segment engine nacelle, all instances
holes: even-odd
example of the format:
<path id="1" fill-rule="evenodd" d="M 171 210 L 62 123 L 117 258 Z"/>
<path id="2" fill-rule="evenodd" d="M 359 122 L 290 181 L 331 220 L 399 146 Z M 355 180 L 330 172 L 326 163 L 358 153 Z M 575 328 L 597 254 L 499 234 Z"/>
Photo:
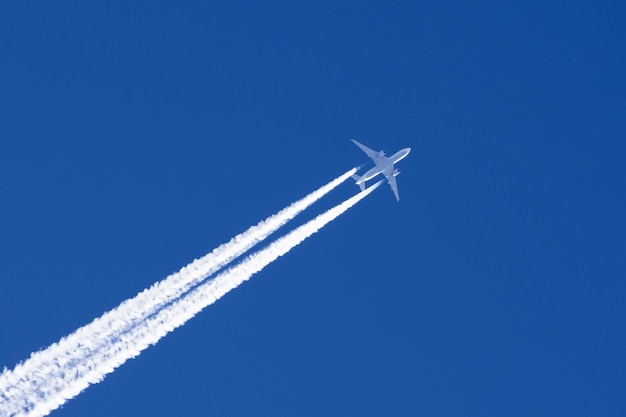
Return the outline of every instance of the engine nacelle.
<path id="1" fill-rule="evenodd" d="M 393 172 L 394 173 L 392 173 L 394 177 L 399 175 L 401 173 L 400 169 L 396 168 Z"/>
<path id="2" fill-rule="evenodd" d="M 382 150 L 378 152 L 378 156 L 381 157 L 385 156 L 386 155 L 386 151 L 384 150 Z"/>

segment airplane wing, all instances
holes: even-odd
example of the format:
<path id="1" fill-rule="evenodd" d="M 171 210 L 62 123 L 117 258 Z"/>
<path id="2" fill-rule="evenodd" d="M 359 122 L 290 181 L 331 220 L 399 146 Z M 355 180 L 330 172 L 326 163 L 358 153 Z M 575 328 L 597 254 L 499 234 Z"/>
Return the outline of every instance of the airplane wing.
<path id="1" fill-rule="evenodd" d="M 396 181 L 396 177 L 391 173 L 385 173 L 385 176 L 395 196 L 397 201 L 399 201 L 399 194 Z"/>
<path id="2" fill-rule="evenodd" d="M 350 140 L 353 142 L 364 152 L 371 158 L 375 161 L 379 158 L 378 152 L 375 151 L 371 149 L 357 141 L 353 139 Z"/>

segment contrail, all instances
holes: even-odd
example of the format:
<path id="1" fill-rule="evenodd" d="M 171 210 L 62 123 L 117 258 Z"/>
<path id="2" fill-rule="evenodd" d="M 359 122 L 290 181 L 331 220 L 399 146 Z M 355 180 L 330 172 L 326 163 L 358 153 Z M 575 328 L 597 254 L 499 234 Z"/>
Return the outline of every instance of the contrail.
<path id="1" fill-rule="evenodd" d="M 139 323 L 130 331 L 130 325 L 124 331 L 112 336 L 104 344 L 87 339 L 83 340 L 87 347 L 77 346 L 77 353 L 53 358 L 54 369 L 37 369 L 29 375 L 20 374 L 16 372 L 6 372 L 0 377 L 3 381 L 5 389 L 0 392 L 0 415 L 45 415 L 79 393 L 91 383 L 97 382 L 128 359 L 138 355 L 146 347 L 154 343 L 168 332 L 181 325 L 203 308 L 214 301 L 298 243 L 349 208 L 379 185 L 375 186 L 332 209 L 291 233 L 260 252 L 253 255 L 236 267 L 205 284 L 148 319 Z M 182 302 L 200 296 L 203 304 L 198 310 L 198 303 Z M 167 318 L 167 314 L 174 315 L 174 320 Z M 277 253 L 274 257 L 267 258 L 268 254 Z M 141 335 L 137 342 L 137 334 Z M 272 253 L 268 252 L 272 247 Z M 140 334 L 143 328 L 144 334 Z"/>
<path id="2" fill-rule="evenodd" d="M 62 373 L 64 368 L 93 354 L 102 344 L 110 344 L 111 339 L 116 337 L 180 296 L 240 256 L 281 227 L 287 222 L 349 178 L 357 170 L 353 168 L 320 188 L 240 234 L 203 257 L 194 261 L 176 273 L 157 283 L 85 326 L 43 350 L 32 354 L 30 358 L 10 371 L 5 370 L 0 376 L 0 417 L 3 417 L 3 404 L 13 391 L 18 390 L 25 394 L 23 398 L 37 397 L 37 390 L 44 385 L 43 380 L 49 381 L 50 377 Z"/>

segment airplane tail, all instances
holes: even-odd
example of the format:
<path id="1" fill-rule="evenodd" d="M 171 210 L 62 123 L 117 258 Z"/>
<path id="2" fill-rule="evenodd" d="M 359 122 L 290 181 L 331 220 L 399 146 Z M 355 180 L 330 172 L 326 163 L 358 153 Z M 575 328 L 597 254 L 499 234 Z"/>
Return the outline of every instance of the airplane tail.
<path id="1" fill-rule="evenodd" d="M 357 185 L 358 185 L 361 191 L 363 191 L 365 190 L 365 186 L 364 182 L 358 183 L 358 182 L 361 177 L 355 174 L 354 173 L 351 177 L 356 181 L 357 181 Z"/>

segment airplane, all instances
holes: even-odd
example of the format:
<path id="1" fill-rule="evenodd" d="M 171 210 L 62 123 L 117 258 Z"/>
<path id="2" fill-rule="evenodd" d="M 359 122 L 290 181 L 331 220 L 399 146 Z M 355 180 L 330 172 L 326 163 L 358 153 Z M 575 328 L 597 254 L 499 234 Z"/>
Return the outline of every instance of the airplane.
<path id="1" fill-rule="evenodd" d="M 373 178 L 379 174 L 383 174 L 386 178 L 395 196 L 397 201 L 399 201 L 399 195 L 395 176 L 400 175 L 400 170 L 394 167 L 395 164 L 407 156 L 412 148 L 405 148 L 400 150 L 390 157 L 386 157 L 386 152 L 383 150 L 377 152 L 373 150 L 353 139 L 350 139 L 373 160 L 376 165 L 361 176 L 355 174 L 351 176 L 356 182 L 362 192 L 365 188 L 365 182 Z"/>

